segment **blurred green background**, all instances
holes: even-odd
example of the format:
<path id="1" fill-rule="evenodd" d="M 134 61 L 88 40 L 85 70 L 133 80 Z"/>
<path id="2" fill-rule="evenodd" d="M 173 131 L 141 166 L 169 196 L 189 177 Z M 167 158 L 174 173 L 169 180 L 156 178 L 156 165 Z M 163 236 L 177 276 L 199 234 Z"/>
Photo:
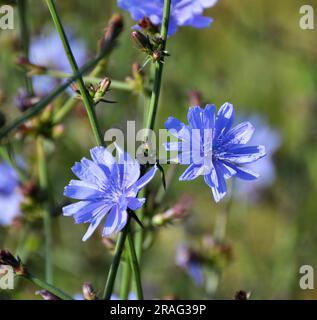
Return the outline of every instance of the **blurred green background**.
<path id="1" fill-rule="evenodd" d="M 167 43 L 171 56 L 165 63 L 162 94 L 156 128 L 163 128 L 165 119 L 171 115 L 185 121 L 189 104 L 188 91 L 198 88 L 207 102 L 214 103 L 219 107 L 227 100 L 235 105 L 237 114 L 257 114 L 265 118 L 268 124 L 279 131 L 283 143 L 274 156 L 277 177 L 273 185 L 262 192 L 255 202 L 246 197 L 242 200 L 227 198 L 216 205 L 203 179 L 182 183 L 176 180 L 185 168 L 178 168 L 173 182 L 168 191 L 161 210 L 169 208 L 185 193 L 193 196 L 194 202 L 188 218 L 182 222 L 160 229 L 151 248 L 145 252 L 142 268 L 146 298 L 161 298 L 173 295 L 179 298 L 197 299 L 202 298 L 232 299 L 237 290 L 251 291 L 253 299 L 305 299 L 317 297 L 317 290 L 300 290 L 299 285 L 299 267 L 307 263 L 317 269 L 317 206 L 316 202 L 317 180 L 317 133 L 315 124 L 317 119 L 317 43 L 316 30 L 302 30 L 299 26 L 299 7 L 304 4 L 311 4 L 317 9 L 316 1 L 282 0 L 243 0 L 239 1 L 219 0 L 218 4 L 204 13 L 216 19 L 211 27 L 203 30 L 182 27 Z M 55 284 L 71 294 L 80 292 L 83 281 L 91 281 L 98 292 L 102 292 L 111 255 L 103 245 L 98 231 L 85 244 L 81 240 L 87 226 L 75 225 L 71 218 L 59 216 L 54 219 L 54 252 Z M 129 15 L 116 7 L 116 1 L 95 0 L 89 1 L 56 1 L 64 23 L 79 37 L 85 41 L 92 56 L 95 54 L 98 40 L 111 15 L 116 12 L 123 13 L 126 28 L 120 37 L 118 46 L 111 56 L 106 76 L 123 81 L 131 72 L 131 65 L 135 62 L 144 63 L 145 57 L 130 40 L 130 29 L 134 23 Z M 211 293 L 196 285 L 185 271 L 175 265 L 175 250 L 178 244 L 184 242 L 197 249 L 204 236 L 213 234 L 217 221 L 223 217 L 228 210 L 225 241 L 232 246 L 233 258 L 222 270 L 217 289 Z M 85 156 L 94 144 L 87 120 L 73 113 L 67 120 L 63 136 L 51 144 L 48 166 L 56 200 L 63 201 L 63 188 L 73 176 L 70 169 L 74 162 Z M 23 85 L 23 77 L 15 62 L 20 53 L 16 44 L 20 33 L 16 30 L 0 30 L 0 87 L 6 98 L 0 107 L 10 120 L 20 114 L 13 102 L 18 89 Z M 19 225 L 0 229 L 1 246 L 23 255 L 19 250 L 27 250 L 27 264 L 34 273 L 43 277 L 43 254 L 41 229 L 27 230 Z M 138 96 L 112 89 L 110 96 L 117 104 L 102 104 L 97 107 L 103 130 L 110 128 L 125 128 L 127 120 L 137 120 L 140 127 L 143 115 Z M 44 1 L 30 0 L 28 14 L 32 35 L 36 35 L 47 26 L 53 26 Z M 34 299 L 35 287 L 21 280 L 14 291 L 0 291 L 0 298 Z M 16 145 L 17 152 L 23 155 L 30 169 L 36 175 L 34 164 L 34 142 L 30 139 Z M 208 273 L 214 280 L 215 274 Z"/>

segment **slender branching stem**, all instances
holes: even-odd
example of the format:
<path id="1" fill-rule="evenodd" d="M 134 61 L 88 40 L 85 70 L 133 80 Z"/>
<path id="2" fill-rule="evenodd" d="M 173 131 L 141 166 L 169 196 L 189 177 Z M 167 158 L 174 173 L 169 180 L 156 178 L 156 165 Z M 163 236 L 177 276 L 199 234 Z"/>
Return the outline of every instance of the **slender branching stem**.
<path id="1" fill-rule="evenodd" d="M 149 107 L 148 120 L 147 118 L 146 128 L 153 130 L 154 128 L 160 95 L 162 78 L 163 69 L 164 65 L 163 61 L 158 61 L 154 62 L 155 66 L 154 75 L 154 80 Z M 161 32 L 161 37 L 163 42 L 162 45 L 162 51 L 164 52 L 166 49 L 166 44 L 169 22 L 170 14 L 170 10 L 171 0 L 164 0 L 164 7 L 162 23 Z"/>
<path id="2" fill-rule="evenodd" d="M 66 54 L 73 72 L 74 73 L 78 73 L 78 67 L 64 29 L 59 15 L 56 8 L 55 4 L 53 0 L 46 0 L 47 5 L 51 14 L 56 30 L 61 40 Z M 98 145 L 103 145 L 103 139 L 101 131 L 99 127 L 94 107 L 93 103 L 88 93 L 83 80 L 80 76 L 77 81 L 77 84 L 87 113 L 94 136 Z"/>
<path id="3" fill-rule="evenodd" d="M 128 247 L 129 259 L 133 273 L 133 285 L 136 289 L 136 292 L 138 300 L 143 300 L 143 293 L 142 288 L 141 277 L 138 260 L 137 257 L 131 232 L 129 232 L 127 236 L 128 243 Z"/>
<path id="4" fill-rule="evenodd" d="M 73 298 L 69 295 L 65 293 L 59 289 L 48 283 L 36 277 L 29 273 L 26 273 L 28 274 L 21 276 L 24 278 L 30 281 L 37 286 L 44 290 L 46 290 L 48 291 L 59 298 L 63 300 L 73 300 Z"/>
<path id="5" fill-rule="evenodd" d="M 44 140 L 40 135 L 37 139 L 37 153 L 38 161 L 39 179 L 39 183 L 42 191 L 45 196 L 44 211 L 44 223 L 45 245 L 45 278 L 48 283 L 53 283 L 53 275 L 52 252 L 52 219 L 50 211 L 50 207 L 48 198 L 49 188 L 47 166 L 47 160 L 45 155 L 44 144 Z"/>
<path id="6" fill-rule="evenodd" d="M 113 290 L 115 281 L 119 266 L 122 254 L 124 249 L 124 245 L 127 235 L 128 231 L 129 233 L 128 222 L 126 226 L 122 231 L 121 231 L 118 237 L 114 255 L 110 268 L 107 279 L 104 291 L 104 299 L 106 300 L 110 300 Z"/>
<path id="7" fill-rule="evenodd" d="M 131 271 L 131 268 L 129 259 L 126 249 L 125 252 L 125 260 L 122 264 L 122 273 L 120 287 L 120 299 L 123 300 L 127 300 L 128 298 L 129 293 L 130 289 Z"/>
<path id="8" fill-rule="evenodd" d="M 150 99 L 149 104 L 147 111 L 148 116 L 145 122 L 146 128 L 153 130 L 154 128 L 155 122 L 159 101 L 161 86 L 164 63 L 161 61 L 156 61 L 152 67 L 153 77 L 153 86 Z M 170 13 L 171 0 L 164 0 L 164 6 L 163 17 L 161 31 L 161 35 L 163 43 L 162 50 L 165 51 L 166 49 L 166 43 L 169 23 Z M 140 264 L 142 253 L 142 249 L 144 234 L 144 230 L 142 230 L 136 234 L 136 249 L 137 257 Z M 146 208 L 143 208 L 139 217 L 140 220 L 143 221 L 145 213 Z M 146 141 L 148 137 L 145 135 L 144 140 Z M 148 192 L 144 191 L 145 195 Z"/>
<path id="9" fill-rule="evenodd" d="M 28 58 L 29 52 L 29 42 L 30 38 L 28 25 L 27 22 L 28 1 L 26 0 L 18 0 L 17 3 L 18 12 L 20 24 L 20 37 L 22 45 L 23 53 L 26 58 Z M 28 77 L 26 73 L 24 75 L 25 79 L 25 83 L 27 91 L 30 95 L 33 95 L 33 90 L 32 79 Z"/>

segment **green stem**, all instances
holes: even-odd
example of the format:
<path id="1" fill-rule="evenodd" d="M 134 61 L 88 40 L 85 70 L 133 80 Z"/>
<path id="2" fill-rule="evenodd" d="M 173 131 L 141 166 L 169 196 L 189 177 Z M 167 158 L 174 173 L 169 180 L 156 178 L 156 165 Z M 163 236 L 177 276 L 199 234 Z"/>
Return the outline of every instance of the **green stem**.
<path id="1" fill-rule="evenodd" d="M 95 77 L 97 77 L 103 74 L 105 70 L 106 70 L 108 65 L 109 57 L 105 57 L 98 65 L 97 64 L 95 68 L 92 72 L 91 75 Z"/>
<path id="2" fill-rule="evenodd" d="M 104 291 L 104 299 L 106 300 L 110 300 L 114 285 L 117 273 L 121 258 L 124 247 L 125 240 L 127 236 L 127 234 L 129 230 L 128 226 L 128 222 L 125 228 L 119 234 L 117 242 L 113 259 L 111 264 L 106 283 Z"/>
<path id="3" fill-rule="evenodd" d="M 214 239 L 219 243 L 223 243 L 225 241 L 228 218 L 230 214 L 234 200 L 232 195 L 232 193 L 230 197 L 227 201 L 224 206 L 221 208 L 216 217 L 215 225 L 213 235 Z M 206 291 L 208 295 L 212 298 L 214 298 L 217 292 L 222 273 L 222 270 L 215 269 L 210 271 L 210 277 L 207 281 Z M 235 179 L 233 179 L 231 188 L 234 190 L 235 184 Z"/>
<path id="4" fill-rule="evenodd" d="M 23 49 L 23 53 L 26 58 L 28 58 L 29 52 L 29 31 L 26 16 L 27 18 L 27 0 L 18 0 L 17 3 L 18 12 L 20 24 L 20 37 L 22 44 Z M 33 96 L 33 88 L 32 81 L 33 80 L 28 77 L 26 71 L 24 74 L 26 88 L 29 94 Z"/>
<path id="5" fill-rule="evenodd" d="M 128 298 L 129 293 L 130 289 L 131 271 L 130 263 L 129 262 L 129 258 L 126 251 L 125 252 L 125 256 L 126 260 L 122 265 L 122 274 L 120 290 L 120 299 L 123 300 L 127 300 Z"/>
<path id="6" fill-rule="evenodd" d="M 53 277 L 52 254 L 52 225 L 50 209 L 50 205 L 45 201 L 44 220 L 45 245 L 45 272 L 46 276 L 45 277 L 47 282 L 52 283 L 53 281 Z M 47 161 L 45 155 L 44 146 L 44 142 L 42 137 L 37 137 L 37 153 L 38 157 L 39 179 L 39 183 L 42 191 L 47 198 L 49 192 L 48 191 L 48 182 L 47 165 Z"/>
<path id="7" fill-rule="evenodd" d="M 71 49 L 65 32 L 63 27 L 54 2 L 53 0 L 46 0 L 47 5 L 51 14 L 56 30 L 61 40 L 66 54 L 72 69 L 73 73 L 78 73 L 78 67 Z M 93 103 L 87 91 L 82 77 L 78 77 L 77 84 L 81 94 L 83 101 L 91 126 L 93 132 L 98 145 L 103 145 L 103 138 L 102 134 L 98 125 L 97 119 Z"/>
<path id="8" fill-rule="evenodd" d="M 164 63 L 160 61 L 155 62 L 154 80 L 151 98 L 149 106 L 149 110 L 146 128 L 153 130 L 154 128 L 157 111 L 160 93 L 162 76 Z M 162 51 L 165 51 L 166 47 L 166 42 L 169 22 L 170 14 L 170 8 L 171 0 L 164 0 L 164 7 L 162 24 L 161 31 L 161 37 L 163 42 L 162 45 Z"/>
<path id="9" fill-rule="evenodd" d="M 52 125 L 55 125 L 61 122 L 65 118 L 67 114 L 69 114 L 78 101 L 76 98 L 72 97 L 68 99 L 62 107 L 58 110 L 56 112 L 53 116 L 52 121 Z"/>
<path id="10" fill-rule="evenodd" d="M 148 109 L 148 118 L 146 121 L 146 128 L 153 130 L 155 123 L 160 94 L 163 69 L 164 64 L 160 61 L 156 61 L 154 65 L 154 79 L 152 91 Z M 170 10 L 171 0 L 164 0 L 164 6 L 163 17 L 161 31 L 161 36 L 163 41 L 162 50 L 165 51 L 166 47 L 166 42 L 169 22 L 170 14 Z M 139 262 L 141 261 L 143 241 L 144 235 L 144 230 L 142 229 L 136 235 L 136 251 Z M 145 215 L 145 208 L 143 208 L 140 213 L 139 218 L 142 222 Z M 144 138 L 145 142 L 147 139 L 147 135 Z"/>
<path id="11" fill-rule="evenodd" d="M 127 236 L 129 252 L 129 259 L 131 264 L 131 268 L 134 274 L 133 281 L 134 286 L 136 289 L 137 296 L 138 300 L 143 300 L 143 294 L 141 280 L 141 276 L 140 272 L 139 265 L 135 249 L 132 236 L 130 231 Z"/>
<path id="12" fill-rule="evenodd" d="M 28 280 L 32 282 L 34 284 L 45 290 L 49 291 L 49 292 L 63 300 L 73 300 L 73 298 L 59 289 L 48 283 L 28 273 L 29 274 L 24 275 L 23 277 Z"/>
<path id="13" fill-rule="evenodd" d="M 144 228 L 141 228 L 135 235 L 135 244 L 138 261 L 141 261 L 142 255 L 143 246 L 144 232 Z M 145 203 L 139 211 L 138 216 L 138 217 L 141 222 L 144 222 L 144 219 L 147 206 Z M 139 197 L 142 198 L 146 197 L 146 189 L 142 189 L 139 194 Z"/>

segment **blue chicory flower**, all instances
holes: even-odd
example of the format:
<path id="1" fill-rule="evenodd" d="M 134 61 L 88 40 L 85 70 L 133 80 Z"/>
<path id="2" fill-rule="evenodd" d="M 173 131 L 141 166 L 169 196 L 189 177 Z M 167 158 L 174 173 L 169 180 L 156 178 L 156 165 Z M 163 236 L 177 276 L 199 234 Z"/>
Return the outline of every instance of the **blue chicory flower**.
<path id="1" fill-rule="evenodd" d="M 207 27 L 212 23 L 213 19 L 202 15 L 204 9 L 214 6 L 217 2 L 217 0 L 171 0 L 171 6 L 170 17 L 168 35 L 171 36 L 176 32 L 179 26 L 191 26 L 197 28 L 203 28 Z M 154 0 L 150 1 L 138 0 L 118 0 L 118 6 L 121 8 L 130 12 L 132 18 L 137 21 L 140 20 L 147 16 L 154 25 L 161 25 L 163 14 L 164 0 Z"/>
<path id="2" fill-rule="evenodd" d="M 266 146 L 266 157 L 265 157 L 254 163 L 246 165 L 247 168 L 260 174 L 260 178 L 256 180 L 251 184 L 250 184 L 245 181 L 241 180 L 237 180 L 235 184 L 236 187 L 233 193 L 236 196 L 241 197 L 250 196 L 255 199 L 259 191 L 270 186 L 274 183 L 276 176 L 276 171 L 272 156 L 279 147 L 281 143 L 281 137 L 279 132 L 275 129 L 270 127 L 262 117 L 258 115 L 256 115 L 249 118 L 255 126 L 257 128 L 251 140 L 252 144 L 262 144 L 267 141 L 270 143 Z"/>
<path id="3" fill-rule="evenodd" d="M 71 68 L 60 39 L 56 31 L 46 31 L 31 39 L 29 54 L 30 61 L 35 64 L 59 70 L 67 73 L 71 73 Z M 35 94 L 39 96 L 43 96 L 49 93 L 58 84 L 57 80 L 51 77 L 43 75 L 33 76 L 33 82 Z M 80 68 L 87 60 L 87 50 L 84 42 L 80 39 L 75 38 L 69 30 L 66 31 L 71 48 L 77 63 Z"/>
<path id="4" fill-rule="evenodd" d="M 203 175 L 206 183 L 211 189 L 216 202 L 220 201 L 225 195 L 227 191 L 226 180 L 234 176 L 246 180 L 254 180 L 259 176 L 243 166 L 246 164 L 252 163 L 266 155 L 264 146 L 245 146 L 253 135 L 254 129 L 250 122 L 243 122 L 232 128 L 234 117 L 234 109 L 231 104 L 225 103 L 220 109 L 216 116 L 216 105 L 207 105 L 204 110 L 198 106 L 191 107 L 188 112 L 188 118 L 189 126 L 170 116 L 165 124 L 167 130 L 173 135 L 182 141 L 180 142 L 173 142 L 164 144 L 167 151 L 178 151 L 177 161 L 182 164 L 189 164 L 189 166 L 179 179 L 180 181 L 196 179 L 199 175 Z"/>
<path id="5" fill-rule="evenodd" d="M 11 165 L 6 162 L 1 162 L 0 165 L 0 225 L 10 225 L 16 217 L 20 215 L 20 204 L 23 198 L 21 194 L 18 189 L 19 183 L 19 179 L 17 174 L 15 170 Z"/>
<path id="6" fill-rule="evenodd" d="M 96 147 L 90 150 L 90 153 L 93 161 L 84 158 L 73 166 L 72 171 L 80 180 L 71 180 L 68 186 L 65 186 L 64 195 L 71 198 L 81 200 L 81 201 L 67 206 L 62 209 L 65 216 L 73 216 L 76 223 L 91 223 L 83 239 L 84 242 L 90 237 L 102 220 L 106 217 L 102 235 L 109 236 L 122 230 L 127 222 L 128 216 L 127 209 L 136 210 L 142 207 L 146 199 L 137 197 L 138 192 L 153 178 L 157 170 L 156 165 L 140 178 L 140 164 L 117 146 L 118 162 L 116 160 L 106 148 L 102 147 Z"/>

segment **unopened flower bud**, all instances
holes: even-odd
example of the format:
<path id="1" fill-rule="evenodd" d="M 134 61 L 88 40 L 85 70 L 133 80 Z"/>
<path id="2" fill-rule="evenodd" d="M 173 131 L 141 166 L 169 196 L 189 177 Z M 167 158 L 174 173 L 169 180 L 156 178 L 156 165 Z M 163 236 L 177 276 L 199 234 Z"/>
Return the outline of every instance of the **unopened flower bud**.
<path id="1" fill-rule="evenodd" d="M 104 78 L 99 85 L 98 91 L 100 91 L 104 93 L 109 89 L 111 82 L 112 81 L 108 78 Z"/>
<path id="2" fill-rule="evenodd" d="M 95 104 L 97 102 L 105 95 L 106 91 L 108 91 L 109 87 L 110 87 L 111 81 L 109 78 L 104 78 L 100 83 L 97 89 L 94 94 L 94 100 Z"/>
<path id="3" fill-rule="evenodd" d="M 82 289 L 83 291 L 83 295 L 85 300 L 98 300 L 97 294 L 96 293 L 94 289 L 91 284 L 92 283 L 85 282 Z"/>
<path id="4" fill-rule="evenodd" d="M 139 48 L 146 50 L 150 50 L 148 49 L 152 47 L 151 46 L 149 38 L 139 31 L 137 30 L 133 30 L 131 34 L 132 38 Z"/>
<path id="5" fill-rule="evenodd" d="M 203 104 L 202 97 L 202 93 L 198 90 L 192 90 L 188 92 L 188 94 L 189 102 L 190 106 L 201 106 Z"/>
<path id="6" fill-rule="evenodd" d="M 19 257 L 17 257 L 17 258 L 12 255 L 10 251 L 6 250 L 0 250 L 0 265 L 7 265 L 12 267 L 14 271 L 17 275 L 26 275 L 27 273 L 27 271 L 25 267 L 23 266 L 21 261 Z"/>
<path id="7" fill-rule="evenodd" d="M 40 290 L 35 292 L 36 295 L 40 295 L 43 299 L 44 300 L 61 300 L 60 298 L 54 295 L 48 291 L 46 290 Z"/>
<path id="8" fill-rule="evenodd" d="M 109 21 L 108 25 L 105 29 L 104 32 L 104 36 L 100 42 L 99 44 L 100 50 L 102 50 L 106 48 L 112 48 L 116 43 L 116 41 L 120 33 L 122 32 L 124 25 L 122 16 L 118 14 L 114 14 Z"/>
<path id="9" fill-rule="evenodd" d="M 155 215 L 152 220 L 152 224 L 156 226 L 161 226 L 168 223 L 185 218 L 189 209 L 192 205 L 192 197 L 187 195 L 184 195 L 180 200 L 180 201 L 171 208 L 164 212 Z"/>

